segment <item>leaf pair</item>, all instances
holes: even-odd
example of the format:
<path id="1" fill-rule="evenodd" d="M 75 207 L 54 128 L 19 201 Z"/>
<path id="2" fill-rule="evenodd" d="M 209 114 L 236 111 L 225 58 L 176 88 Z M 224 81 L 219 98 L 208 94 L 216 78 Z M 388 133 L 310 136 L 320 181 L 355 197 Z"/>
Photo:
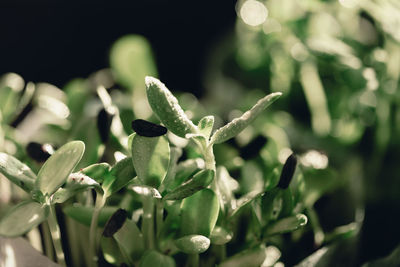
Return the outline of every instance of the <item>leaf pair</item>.
<path id="1" fill-rule="evenodd" d="M 14 207 L 4 216 L 0 222 L 0 235 L 7 236 L 17 236 L 25 233 L 42 222 L 47 218 L 49 211 L 49 207 L 52 203 L 52 196 L 65 182 L 82 157 L 84 150 L 84 144 L 80 141 L 73 141 L 66 144 L 56 151 L 43 165 L 38 174 L 37 178 L 30 168 L 13 157 L 3 153 L 0 154 L 0 172 L 4 174 L 9 180 L 19 186 L 26 191 L 31 193 L 33 198 L 37 201 L 26 201 Z"/>
<path id="2" fill-rule="evenodd" d="M 212 131 L 214 120 L 213 116 L 209 116 L 202 118 L 197 126 L 188 118 L 178 103 L 177 99 L 173 95 L 162 82 L 155 78 L 151 77 L 146 77 L 145 81 L 147 90 L 147 95 L 149 103 L 153 111 L 164 125 L 173 133 L 181 137 L 185 138 L 187 134 L 198 134 L 202 135 L 208 140 Z M 250 110 L 246 112 L 240 117 L 233 120 L 229 123 L 216 131 L 211 138 L 211 142 L 216 144 L 224 142 L 240 133 L 245 128 L 266 108 L 278 98 L 282 95 L 278 91 L 277 93 L 273 93 L 259 100 Z"/>

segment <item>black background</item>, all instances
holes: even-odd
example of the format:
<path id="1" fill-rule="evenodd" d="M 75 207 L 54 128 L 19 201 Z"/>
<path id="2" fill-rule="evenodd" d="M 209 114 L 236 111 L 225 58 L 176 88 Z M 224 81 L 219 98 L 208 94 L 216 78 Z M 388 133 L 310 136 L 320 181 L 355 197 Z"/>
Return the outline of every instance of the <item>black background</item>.
<path id="1" fill-rule="evenodd" d="M 1 0 L 0 5 L 0 73 L 15 72 L 21 75 L 26 81 L 41 82 L 48 82 L 60 87 L 70 80 L 77 77 L 86 77 L 92 72 L 109 66 L 108 53 L 113 42 L 123 35 L 131 33 L 140 34 L 148 38 L 154 50 L 160 79 L 169 84 L 169 87 L 179 91 L 192 91 L 201 95 L 202 89 L 201 81 L 207 54 L 222 37 L 232 31 L 236 17 L 234 0 L 225 1 L 164 1 L 160 0 L 132 1 L 92 1 L 72 2 L 48 1 L 21 1 Z"/>

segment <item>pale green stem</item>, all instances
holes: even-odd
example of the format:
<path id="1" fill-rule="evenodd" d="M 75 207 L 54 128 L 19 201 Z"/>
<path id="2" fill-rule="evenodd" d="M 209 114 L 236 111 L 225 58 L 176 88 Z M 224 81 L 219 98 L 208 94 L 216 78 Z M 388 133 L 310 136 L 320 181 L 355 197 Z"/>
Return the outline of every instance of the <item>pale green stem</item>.
<path id="1" fill-rule="evenodd" d="M 148 197 L 144 197 L 142 198 L 143 206 L 143 213 L 142 232 L 144 237 L 145 245 L 146 249 L 154 249 L 155 247 L 155 243 L 154 222 L 154 203 L 152 198 Z"/>
<path id="2" fill-rule="evenodd" d="M 93 266 L 97 266 L 97 259 L 98 261 L 97 253 L 98 247 L 97 236 L 98 220 L 100 212 L 106 201 L 106 198 L 101 195 L 102 194 L 97 193 L 96 200 L 90 227 L 89 236 L 89 254 L 90 266 L 95 267 Z"/>
<path id="3" fill-rule="evenodd" d="M 50 230 L 48 224 L 44 223 L 45 224 L 42 224 L 44 243 L 44 248 L 45 254 L 50 260 L 54 260 L 54 256 L 53 245 Z"/>
<path id="4" fill-rule="evenodd" d="M 313 207 L 307 207 L 306 210 L 310 222 L 314 232 L 314 240 L 315 244 L 317 247 L 321 246 L 325 238 L 325 236 L 321 226 L 319 220 L 318 216 Z"/>
<path id="5" fill-rule="evenodd" d="M 50 205 L 50 211 L 49 216 L 47 221 L 48 223 L 51 234 L 53 240 L 53 244 L 55 249 L 57 261 L 60 265 L 65 266 L 66 266 L 65 258 L 64 253 L 62 247 L 61 237 L 61 233 L 58 225 L 54 205 Z"/>
<path id="6" fill-rule="evenodd" d="M 157 239 L 159 235 L 163 225 L 163 202 L 161 200 L 157 200 L 156 207 L 156 225 L 157 233 L 156 232 Z"/>

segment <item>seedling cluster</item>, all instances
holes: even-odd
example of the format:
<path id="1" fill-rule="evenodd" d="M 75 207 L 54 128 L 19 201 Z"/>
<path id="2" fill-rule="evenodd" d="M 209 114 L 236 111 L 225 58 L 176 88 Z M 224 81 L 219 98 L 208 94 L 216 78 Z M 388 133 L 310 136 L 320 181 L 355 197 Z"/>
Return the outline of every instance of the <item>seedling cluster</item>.
<path id="1" fill-rule="evenodd" d="M 26 153 L 37 161 L 33 166 L 39 166 L 37 174 L 29 167 L 13 156 L 6 153 L 0 153 L 0 172 L 11 181 L 29 194 L 27 199 L 9 210 L 0 220 L 0 235 L 8 237 L 22 236 L 43 222 L 47 222 L 53 242 L 57 263 L 66 265 L 62 238 L 66 235 L 60 232 L 56 206 L 61 206 L 65 216 L 89 228 L 88 256 L 84 259 L 87 266 L 98 266 L 105 262 L 118 266 L 216 266 L 261 266 L 267 257 L 266 251 L 268 244 L 279 244 L 279 235 L 297 230 L 307 224 L 307 217 L 301 213 L 304 209 L 299 191 L 289 188 L 292 179 L 296 179 L 296 186 L 300 185 L 301 175 L 295 173 L 297 162 L 295 154 L 289 156 L 284 165 L 271 168 L 263 186 L 241 195 L 236 193 L 240 184 L 230 176 L 226 167 L 217 165 L 214 153 L 214 145 L 226 142 L 240 133 L 250 124 L 272 103 L 280 97 L 281 93 L 273 93 L 261 98 L 250 110 L 214 131 L 214 116 L 205 116 L 196 124 L 188 118 L 175 97 L 161 81 L 147 76 L 145 81 L 148 103 L 161 125 L 141 119 L 133 120 L 131 124 L 133 131 L 129 136 L 112 129 L 120 120 L 120 113 L 105 88 L 96 90 L 104 106 L 98 114 L 97 125 L 102 146 L 93 147 L 97 160 L 86 165 L 77 167 L 85 152 L 85 143 L 81 141 L 70 141 L 54 151 L 37 143 L 30 143 Z M 101 160 L 111 140 L 121 150 L 119 159 L 112 165 Z M 175 146 L 170 140 L 175 136 L 189 140 L 186 146 Z M 188 148 L 195 155 L 184 159 L 182 155 Z M 256 142 L 265 144 L 267 139 L 263 139 Z M 256 156 L 246 152 L 250 158 Z M 230 252 L 231 244 L 235 249 Z"/>

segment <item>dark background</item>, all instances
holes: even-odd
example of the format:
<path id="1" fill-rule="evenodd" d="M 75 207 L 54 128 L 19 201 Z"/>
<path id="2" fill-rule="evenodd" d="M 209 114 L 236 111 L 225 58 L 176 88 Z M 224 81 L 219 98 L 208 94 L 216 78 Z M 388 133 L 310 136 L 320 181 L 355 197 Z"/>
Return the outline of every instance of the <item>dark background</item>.
<path id="1" fill-rule="evenodd" d="M 83 3 L 48 1 L 21 1 L 1 0 L 0 5 L 0 75 L 9 72 L 17 72 L 27 81 L 40 82 L 48 82 L 60 87 L 70 80 L 77 77 L 86 77 L 92 72 L 109 66 L 108 52 L 113 42 L 121 36 L 131 33 L 140 34 L 148 38 L 153 48 L 161 80 L 169 84 L 169 87 L 179 91 L 194 91 L 198 96 L 203 91 L 201 81 L 207 54 L 222 37 L 232 31 L 236 17 L 234 0 L 214 1 L 169 1 L 157 0 L 135 1 L 91 1 Z M 192 85 L 189 89 L 188 84 Z"/>

